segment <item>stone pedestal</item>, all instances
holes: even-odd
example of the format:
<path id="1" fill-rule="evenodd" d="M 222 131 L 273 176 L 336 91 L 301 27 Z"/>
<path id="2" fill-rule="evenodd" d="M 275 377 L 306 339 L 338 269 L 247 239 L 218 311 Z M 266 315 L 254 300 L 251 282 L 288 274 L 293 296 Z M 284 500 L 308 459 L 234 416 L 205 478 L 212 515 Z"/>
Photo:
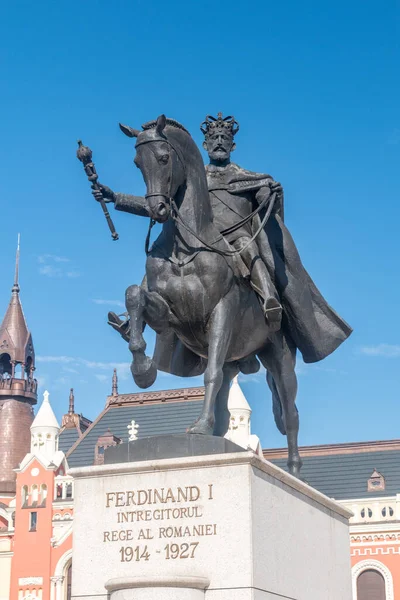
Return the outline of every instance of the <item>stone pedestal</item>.
<path id="1" fill-rule="evenodd" d="M 348 520 L 351 513 L 315 490 L 250 452 L 234 453 L 114 464 L 70 470 L 75 482 L 72 595 L 77 600 L 191 600 L 351 600 L 351 589 Z"/>

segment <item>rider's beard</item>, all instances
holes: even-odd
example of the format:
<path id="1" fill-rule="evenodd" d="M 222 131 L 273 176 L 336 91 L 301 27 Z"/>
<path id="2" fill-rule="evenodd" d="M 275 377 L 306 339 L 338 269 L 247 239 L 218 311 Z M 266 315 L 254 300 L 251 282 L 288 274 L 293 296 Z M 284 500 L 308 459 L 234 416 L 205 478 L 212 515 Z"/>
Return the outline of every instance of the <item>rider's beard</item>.
<path id="1" fill-rule="evenodd" d="M 227 160 L 229 160 L 230 152 L 222 148 L 218 148 L 214 150 L 209 154 L 209 155 L 212 160 L 219 162 L 223 162 Z"/>

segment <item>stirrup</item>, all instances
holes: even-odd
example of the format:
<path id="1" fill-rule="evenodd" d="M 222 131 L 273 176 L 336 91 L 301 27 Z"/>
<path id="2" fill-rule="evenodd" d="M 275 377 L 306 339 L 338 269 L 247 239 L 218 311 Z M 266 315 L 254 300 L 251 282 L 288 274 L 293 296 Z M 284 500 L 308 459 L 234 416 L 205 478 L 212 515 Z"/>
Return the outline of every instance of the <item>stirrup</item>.
<path id="1" fill-rule="evenodd" d="M 130 324 L 129 318 L 123 320 L 117 315 L 113 312 L 108 312 L 108 324 L 114 328 L 122 336 L 125 341 L 129 342 Z"/>
<path id="2" fill-rule="evenodd" d="M 282 307 L 277 300 L 273 297 L 267 299 L 267 301 L 263 303 L 263 309 L 265 317 L 269 325 L 273 331 L 278 331 L 281 325 L 282 313 Z M 269 301 L 272 306 L 268 307 Z"/>

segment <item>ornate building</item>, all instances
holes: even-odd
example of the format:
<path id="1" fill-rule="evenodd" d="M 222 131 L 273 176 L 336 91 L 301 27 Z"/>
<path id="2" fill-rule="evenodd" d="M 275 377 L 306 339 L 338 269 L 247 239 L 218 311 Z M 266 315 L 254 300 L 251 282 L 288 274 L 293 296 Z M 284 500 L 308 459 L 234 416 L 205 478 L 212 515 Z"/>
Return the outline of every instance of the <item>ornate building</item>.
<path id="1" fill-rule="evenodd" d="M 31 448 L 15 471 L 17 475 L 17 486 L 14 506 L 15 514 L 13 553 L 10 588 L 12 597 L 19 600 L 24 598 L 61 600 L 62 585 L 64 581 L 68 584 L 70 573 L 72 542 L 73 481 L 66 473 L 68 467 L 64 453 L 58 449 L 60 428 L 49 402 L 49 393 L 45 392 L 43 401 L 31 427 Z"/>
<path id="2" fill-rule="evenodd" d="M 304 463 L 303 472 L 306 480 L 311 485 L 350 509 L 354 515 L 350 520 L 350 538 L 353 596 L 353 600 L 400 600 L 400 440 L 381 441 L 301 447 L 301 453 Z M 263 450 L 265 458 L 284 468 L 285 461 L 285 449 Z"/>
<path id="3" fill-rule="evenodd" d="M 129 394 L 114 393 L 107 397 L 105 408 L 92 424 L 79 416 L 73 430 L 68 415 L 76 414 L 71 404 L 63 419 L 64 427 L 59 427 L 50 406 L 47 392 L 31 429 L 31 449 L 16 470 L 17 479 L 16 494 L 7 505 L 0 505 L 4 525 L 0 532 L 0 600 L 69 600 L 74 498 L 73 481 L 68 475 L 68 467 L 101 464 L 105 449 L 109 446 L 128 441 L 134 420 L 135 436 L 140 437 L 168 432 L 182 432 L 200 410 L 204 388 L 185 389 Z M 350 542 L 354 600 L 400 600 L 400 466 L 400 440 L 394 441 L 303 447 L 304 475 L 309 484 L 343 504 L 355 513 L 350 522 Z M 257 440 L 249 432 L 249 408 L 236 381 L 232 386 L 230 401 L 232 416 L 229 437 L 244 448 L 257 447 Z M 279 466 L 285 466 L 287 449 L 263 450 L 264 457 Z M 72 437 L 76 440 L 67 449 Z"/>

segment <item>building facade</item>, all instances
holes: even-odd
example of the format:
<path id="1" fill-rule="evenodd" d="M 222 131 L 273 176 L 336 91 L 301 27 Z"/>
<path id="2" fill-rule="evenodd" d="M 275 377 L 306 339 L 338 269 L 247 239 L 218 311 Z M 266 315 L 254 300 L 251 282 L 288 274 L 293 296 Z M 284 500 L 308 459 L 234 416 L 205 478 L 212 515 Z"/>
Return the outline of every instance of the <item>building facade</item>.
<path id="1" fill-rule="evenodd" d="M 382 441 L 303 447 L 301 453 L 304 462 L 303 471 L 305 478 L 311 485 L 350 509 L 354 515 L 350 520 L 350 536 L 353 600 L 400 600 L 400 440 Z M 264 451 L 264 457 L 283 468 L 285 460 L 285 449 Z"/>

